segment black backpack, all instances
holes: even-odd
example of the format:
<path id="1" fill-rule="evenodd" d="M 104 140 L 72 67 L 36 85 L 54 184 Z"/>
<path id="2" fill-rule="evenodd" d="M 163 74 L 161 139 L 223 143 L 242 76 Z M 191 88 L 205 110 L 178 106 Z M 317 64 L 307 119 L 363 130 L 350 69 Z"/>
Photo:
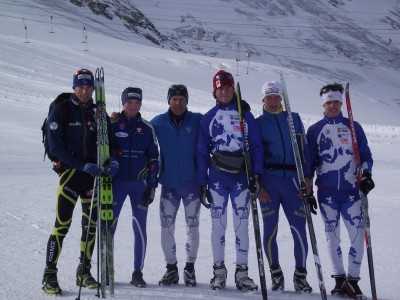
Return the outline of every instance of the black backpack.
<path id="1" fill-rule="evenodd" d="M 49 147 L 47 134 L 48 126 L 48 116 L 53 108 L 58 105 L 62 105 L 62 109 L 63 113 L 61 123 L 61 128 L 65 133 L 68 127 L 68 122 L 70 115 L 70 106 L 68 101 L 72 93 L 61 93 L 56 99 L 52 101 L 49 107 L 49 111 L 47 117 L 45 118 L 41 128 L 42 132 L 42 142 L 44 146 L 44 161 L 46 156 L 53 162 L 57 162 L 59 160 L 50 152 Z"/>

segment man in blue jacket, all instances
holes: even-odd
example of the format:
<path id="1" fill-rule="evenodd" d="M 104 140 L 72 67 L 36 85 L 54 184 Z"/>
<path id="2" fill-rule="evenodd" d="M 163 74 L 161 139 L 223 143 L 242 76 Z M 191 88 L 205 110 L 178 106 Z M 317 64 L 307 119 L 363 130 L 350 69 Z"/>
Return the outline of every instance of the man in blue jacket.
<path id="1" fill-rule="evenodd" d="M 161 240 L 162 247 L 167 265 L 167 270 L 159 284 L 165 285 L 176 284 L 179 280 L 176 252 L 176 245 L 174 236 L 176 216 L 182 200 L 185 212 L 187 238 L 186 247 L 186 263 L 183 274 L 184 282 L 188 287 L 197 285 L 194 266 L 199 246 L 199 217 L 201 204 L 199 198 L 199 192 L 196 181 L 196 145 L 201 114 L 188 111 L 187 107 L 189 95 L 186 86 L 179 84 L 174 84 L 169 87 L 167 96 L 169 107 L 168 111 L 153 118 L 151 122 L 155 129 L 160 149 L 160 182 L 162 186 L 160 202 Z"/>
<path id="2" fill-rule="evenodd" d="M 354 299 L 366 299 L 358 285 L 360 272 L 364 251 L 364 232 L 365 224 L 364 215 L 360 198 L 360 190 L 365 196 L 375 187 L 372 177 L 373 160 L 366 136 L 360 124 L 354 121 L 356 141 L 358 145 L 360 162 L 363 174 L 359 185 L 357 179 L 357 170 L 355 162 L 350 129 L 349 119 L 344 117 L 341 110 L 343 86 L 337 83 L 333 83 L 322 87 L 320 91 L 324 113 L 323 119 L 312 125 L 308 130 L 307 134 L 310 145 L 310 150 L 313 167 L 316 173 L 316 179 L 315 183 L 318 189 L 318 200 L 322 217 L 324 222 L 329 254 L 333 267 L 333 272 L 332 276 L 337 284 L 331 292 L 332 295 L 341 295 L 345 294 Z M 350 239 L 350 247 L 348 255 L 348 264 L 347 277 L 343 262 L 340 234 L 340 215 L 342 218 Z"/>
<path id="3" fill-rule="evenodd" d="M 263 171 L 262 161 L 263 149 L 258 128 L 248 104 L 243 101 L 243 118 L 246 125 L 251 158 L 256 180 L 251 187 L 248 186 L 244 162 L 243 150 L 244 144 L 234 87 L 234 80 L 232 74 L 220 69 L 214 76 L 212 80 L 214 97 L 217 101 L 215 106 L 205 114 L 201 121 L 197 148 L 198 160 L 198 183 L 200 187 L 200 199 L 205 207 L 211 208 L 212 228 L 211 239 L 214 263 L 213 268 L 214 276 L 211 280 L 211 289 L 223 289 L 226 284 L 227 270 L 224 263 L 225 259 L 225 237 L 227 225 L 227 211 L 229 198 L 232 205 L 232 215 L 235 234 L 236 256 L 235 285 L 239 290 L 257 290 L 258 287 L 248 275 L 248 255 L 249 243 L 248 220 L 250 213 L 250 197 L 249 188 L 257 190 L 256 186 Z"/>
<path id="4" fill-rule="evenodd" d="M 94 80 L 93 73 L 85 68 L 75 72 L 73 76 L 73 87 L 74 92 L 66 104 L 59 104 L 52 109 L 48 118 L 48 139 L 50 152 L 59 159 L 55 167 L 60 178 L 57 193 L 56 216 L 55 224 L 48 241 L 46 257 L 46 267 L 44 272 L 42 289 L 49 294 L 62 294 L 57 277 L 57 263 L 61 252 L 64 239 L 69 231 L 75 206 L 80 197 L 82 207 L 82 231 L 80 249 L 80 262 L 77 269 L 76 278 L 77 285 L 89 288 L 97 288 L 98 284 L 91 274 L 91 259 L 94 248 L 95 240 L 97 213 L 97 200 L 93 206 L 93 210 L 90 214 L 94 182 L 94 178 L 102 173 L 102 168 L 97 165 L 97 148 L 96 143 L 97 137 L 95 117 L 95 105 L 92 98 L 94 87 Z M 63 125 L 63 109 L 69 109 L 67 126 Z M 85 241 L 90 220 L 89 240 Z M 84 250 L 88 242 L 88 249 L 86 257 L 84 257 Z M 91 214 L 92 219 L 88 220 Z"/>
<path id="5" fill-rule="evenodd" d="M 142 268 L 143 269 L 147 243 L 147 222 L 148 206 L 153 202 L 156 189 L 158 185 L 158 147 L 154 129 L 151 124 L 141 117 L 140 110 L 142 103 L 142 89 L 134 87 L 128 87 L 122 92 L 121 99 L 123 110 L 119 115 L 118 119 L 111 122 L 112 130 L 113 152 L 109 173 L 113 178 L 113 211 L 114 219 L 112 227 L 113 235 L 117 229 L 118 219 L 124 202 L 128 194 L 130 199 L 132 212 L 132 226 L 135 240 L 134 247 L 134 255 L 132 279 L 130 283 L 137 287 L 145 287 L 146 283 L 143 278 Z"/>
<path id="6" fill-rule="evenodd" d="M 283 110 L 282 101 L 282 87 L 280 81 L 266 81 L 262 87 L 261 94 L 263 105 L 263 114 L 256 120 L 260 130 L 264 148 L 264 172 L 262 178 L 262 188 L 259 196 L 264 228 L 264 236 L 263 240 L 265 252 L 269 262 L 272 282 L 272 291 L 284 290 L 284 276 L 280 266 L 277 239 L 280 207 L 282 207 L 289 223 L 294 243 L 295 270 L 293 279 L 295 291 L 311 293 L 312 289 L 306 279 L 307 272 L 306 263 L 308 249 L 305 212 L 303 203 L 299 198 L 300 191 L 295 161 L 287 118 L 288 114 Z M 296 113 L 292 113 L 297 138 L 305 176 L 311 177 L 311 165 L 309 157 L 309 150 L 305 131 L 300 116 Z M 311 205 L 311 209 L 315 214 L 315 208 Z M 313 199 L 315 206 L 317 200 Z"/>

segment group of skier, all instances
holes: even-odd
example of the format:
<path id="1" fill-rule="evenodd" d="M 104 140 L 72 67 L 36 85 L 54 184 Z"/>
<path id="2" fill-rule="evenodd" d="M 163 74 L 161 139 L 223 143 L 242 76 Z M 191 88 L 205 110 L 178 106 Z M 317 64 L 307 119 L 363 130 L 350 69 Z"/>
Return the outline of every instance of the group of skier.
<path id="1" fill-rule="evenodd" d="M 306 263 L 308 252 L 305 205 L 316 215 L 319 206 L 324 225 L 335 284 L 332 294 L 347 295 L 355 299 L 364 299 L 358 283 L 364 250 L 364 216 L 359 191 L 365 195 L 375 187 L 371 176 L 373 161 L 365 134 L 361 126 L 355 121 L 355 130 L 363 173 L 359 184 L 348 119 L 342 113 L 343 85 L 335 83 L 323 86 L 320 91 L 324 113 L 323 119 L 312 125 L 306 133 L 300 117 L 296 112 L 292 114 L 304 172 L 307 192 L 307 198 L 301 200 L 299 183 L 286 112 L 283 107 L 284 92 L 280 81 L 268 81 L 263 84 L 261 94 L 262 114 L 255 119 L 246 100 L 240 102 L 247 135 L 254 179 L 249 186 L 244 159 L 244 144 L 238 106 L 236 99 L 234 77 L 222 69 L 212 77 L 213 95 L 217 103 L 204 115 L 189 111 L 187 107 L 189 96 L 186 86 L 179 84 L 170 85 L 167 93 L 168 111 L 155 117 L 149 122 L 141 118 L 142 90 L 136 87 L 129 87 L 123 91 L 121 98 L 123 111 L 111 115 L 110 134 L 111 159 L 105 168 L 96 164 L 95 106 L 92 99 L 94 84 L 92 72 L 84 68 L 75 73 L 73 79 L 73 93 L 69 100 L 71 113 L 67 128 L 63 128 L 61 106 L 57 106 L 49 114 L 48 137 L 50 150 L 58 159 L 59 184 L 57 194 L 56 221 L 48 242 L 42 290 L 50 294 L 61 294 L 57 278 L 57 263 L 65 236 L 71 224 L 73 210 L 79 196 L 82 204 L 82 221 L 81 254 L 77 272 L 77 285 L 96 289 L 98 284 L 90 272 L 97 220 L 97 205 L 94 204 L 89 227 L 90 204 L 95 177 L 103 173 L 113 178 L 113 235 L 116 229 L 119 215 L 126 196 L 129 195 L 132 209 L 132 225 L 135 238 L 133 269 L 131 284 L 137 287 L 146 287 L 142 272 L 147 245 L 146 224 L 148 206 L 153 202 L 156 188 L 161 184 L 159 208 L 161 228 L 161 242 L 167 269 L 159 284 L 166 285 L 179 283 L 178 263 L 174 233 L 176 217 L 182 199 L 185 212 L 187 240 L 186 245 L 186 262 L 183 272 L 183 281 L 188 286 L 196 286 L 195 264 L 199 245 L 199 217 L 201 204 L 211 211 L 211 243 L 213 258 L 213 276 L 210 283 L 212 289 L 222 289 L 226 286 L 227 270 L 225 264 L 225 255 L 228 202 L 231 202 L 236 252 L 235 284 L 239 290 L 257 290 L 259 286 L 248 276 L 250 189 L 258 195 L 263 223 L 263 246 L 269 265 L 273 291 L 285 289 L 284 273 L 280 265 L 277 238 L 280 206 L 284 211 L 293 236 L 295 265 L 293 276 L 294 290 L 309 293 L 313 291 L 307 280 Z M 340 238 L 340 215 L 350 236 L 350 244 L 347 273 L 344 268 Z M 313 192 L 314 173 L 316 174 L 317 200 Z"/>

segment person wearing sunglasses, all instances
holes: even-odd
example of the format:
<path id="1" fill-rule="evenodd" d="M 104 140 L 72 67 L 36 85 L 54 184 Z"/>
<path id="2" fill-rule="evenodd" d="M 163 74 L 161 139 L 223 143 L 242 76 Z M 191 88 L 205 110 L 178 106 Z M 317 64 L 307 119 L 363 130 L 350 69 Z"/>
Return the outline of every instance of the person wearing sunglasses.
<path id="1" fill-rule="evenodd" d="M 169 107 L 168 111 L 153 118 L 151 122 L 155 129 L 160 149 L 160 184 L 162 185 L 160 199 L 161 243 L 166 263 L 167 270 L 158 284 L 166 286 L 179 283 L 179 276 L 176 252 L 175 231 L 176 216 L 182 202 L 185 216 L 187 239 L 185 246 L 186 252 L 186 262 L 183 272 L 183 281 L 186 286 L 196 286 L 195 266 L 199 245 L 199 217 L 201 204 L 199 198 L 199 192 L 196 182 L 197 177 L 196 170 L 196 148 L 199 124 L 202 114 L 187 110 L 189 96 L 187 88 L 184 84 L 173 84 L 168 89 L 167 98 Z"/>
<path id="2" fill-rule="evenodd" d="M 250 197 L 249 188 L 254 190 L 258 194 L 260 183 L 260 175 L 263 171 L 262 163 L 263 157 L 263 149 L 258 128 L 249 106 L 246 102 L 242 102 L 243 119 L 246 125 L 252 165 L 254 172 L 255 181 L 248 186 L 243 153 L 244 144 L 234 87 L 234 80 L 233 75 L 221 69 L 213 77 L 212 81 L 214 98 L 216 99 L 216 105 L 204 115 L 201 121 L 197 148 L 198 182 L 200 189 L 200 199 L 205 207 L 211 209 L 212 227 L 211 240 L 214 264 L 213 269 L 214 276 L 211 280 L 211 288 L 215 290 L 224 288 L 226 284 L 227 270 L 224 263 L 225 259 L 225 237 L 227 225 L 227 211 L 229 198 L 232 206 L 232 215 L 235 234 L 236 256 L 235 285 L 240 290 L 257 290 L 258 287 L 248 275 L 248 258 L 249 240 L 248 219 L 250 214 Z"/>
<path id="3" fill-rule="evenodd" d="M 47 243 L 46 264 L 43 277 L 42 288 L 47 294 L 62 294 L 57 277 L 57 265 L 62 249 L 63 242 L 71 226 L 74 209 L 79 197 L 82 205 L 82 232 L 80 246 L 80 260 L 76 274 L 76 284 L 93 289 L 97 288 L 98 284 L 91 274 L 91 258 L 94 250 L 96 229 L 97 211 L 97 200 L 95 200 L 92 213 L 90 213 L 94 182 L 95 178 L 102 173 L 102 167 L 97 165 L 97 136 L 95 116 L 95 106 L 92 96 L 94 89 L 94 75 L 89 69 L 80 69 L 73 74 L 73 92 L 66 101 L 55 106 L 49 114 L 47 131 L 50 152 L 58 159 L 56 170 L 59 176 L 59 185 L 57 191 L 56 218 L 54 227 Z M 63 110 L 68 110 L 68 118 L 64 121 L 67 125 L 63 127 Z M 85 258 L 83 250 L 88 249 Z M 88 220 L 91 214 L 92 219 Z M 87 229 L 90 227 L 88 235 Z M 87 235 L 90 239 L 86 240 Z"/>
<path id="4" fill-rule="evenodd" d="M 349 120 L 342 115 L 342 103 L 343 85 L 336 83 L 323 86 L 320 91 L 324 113 L 323 119 L 310 126 L 307 133 L 309 142 L 311 159 L 316 176 L 317 196 L 324 225 L 330 259 L 333 267 L 332 276 L 335 280 L 335 286 L 331 293 L 333 295 L 347 295 L 354 299 L 361 299 L 365 298 L 358 284 L 364 251 L 364 230 L 365 223 L 360 195 L 360 191 L 366 196 L 375 186 L 371 176 L 373 163 L 372 156 L 364 130 L 358 122 L 354 122 L 355 134 L 359 150 L 359 156 L 361 167 L 363 171 L 361 180 L 359 185 L 357 179 L 357 169 L 350 130 Z M 343 263 L 343 251 L 341 246 L 340 217 L 342 218 L 350 240 L 350 248 L 348 252 L 348 262 L 347 275 Z"/>
<path id="5" fill-rule="evenodd" d="M 264 148 L 264 172 L 262 178 L 262 186 L 259 196 L 264 228 L 263 242 L 266 255 L 269 263 L 272 283 L 271 287 L 272 291 L 280 291 L 285 289 L 284 275 L 280 265 L 277 239 L 280 207 L 282 207 L 290 226 L 294 244 L 295 271 L 293 276 L 294 290 L 300 292 L 311 293 L 312 289 L 307 280 L 306 264 L 308 252 L 308 248 L 305 211 L 303 203 L 299 197 L 301 193 L 299 186 L 295 159 L 292 146 L 287 112 L 283 110 L 282 102 L 283 98 L 282 91 L 282 84 L 278 81 L 267 81 L 262 85 L 261 96 L 263 104 L 263 113 L 256 120 L 260 130 Z M 293 122 L 298 142 L 302 165 L 305 176 L 311 177 L 311 168 L 306 134 L 299 114 L 293 112 Z M 314 197 L 307 197 L 311 212 L 316 213 L 316 201 Z"/>

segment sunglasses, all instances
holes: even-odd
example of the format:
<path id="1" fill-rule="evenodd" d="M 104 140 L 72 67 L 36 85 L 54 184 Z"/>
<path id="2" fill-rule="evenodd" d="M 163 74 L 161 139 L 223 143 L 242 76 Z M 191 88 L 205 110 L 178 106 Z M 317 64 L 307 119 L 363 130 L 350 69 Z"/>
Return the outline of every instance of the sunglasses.
<path id="1" fill-rule="evenodd" d="M 321 95 L 332 91 L 333 92 L 335 92 L 340 91 L 338 92 L 343 93 L 343 89 L 338 87 L 326 87 L 321 90 Z"/>
<path id="2" fill-rule="evenodd" d="M 229 79 L 227 80 L 234 80 L 232 75 L 230 74 L 222 74 L 217 76 L 216 75 L 215 80 Z"/>

